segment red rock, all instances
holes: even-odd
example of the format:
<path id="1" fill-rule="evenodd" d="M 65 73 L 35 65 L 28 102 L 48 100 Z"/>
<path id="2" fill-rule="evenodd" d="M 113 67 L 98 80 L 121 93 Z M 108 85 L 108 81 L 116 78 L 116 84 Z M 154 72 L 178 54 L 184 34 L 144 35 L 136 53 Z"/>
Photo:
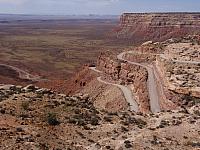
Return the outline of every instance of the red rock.
<path id="1" fill-rule="evenodd" d="M 188 35 L 196 34 L 200 34 L 200 13 L 125 13 L 121 16 L 120 21 L 120 26 L 115 29 L 113 34 L 110 35 L 114 37 L 121 39 L 126 39 L 131 41 L 135 43 L 147 41 L 151 40 L 154 41 L 162 41 L 172 37 L 180 37 Z"/>

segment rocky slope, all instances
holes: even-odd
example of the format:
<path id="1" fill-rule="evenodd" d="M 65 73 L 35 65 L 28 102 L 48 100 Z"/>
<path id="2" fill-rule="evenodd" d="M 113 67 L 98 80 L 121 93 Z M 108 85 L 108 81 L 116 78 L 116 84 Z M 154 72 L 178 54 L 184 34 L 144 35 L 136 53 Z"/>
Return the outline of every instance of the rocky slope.
<path id="1" fill-rule="evenodd" d="M 176 93 L 182 94 L 186 96 L 190 96 L 195 100 L 200 98 L 200 92 L 199 90 L 200 86 L 199 82 L 200 76 L 199 71 L 200 73 L 200 68 L 199 66 L 200 62 L 199 53 L 200 43 L 199 36 L 189 36 L 184 38 L 178 39 L 171 39 L 164 42 L 163 41 L 163 45 L 165 45 L 164 49 L 163 47 L 164 53 L 160 55 L 157 55 L 156 62 L 156 67 L 159 71 L 163 81 L 165 85 L 170 91 L 174 91 Z"/>
<path id="2" fill-rule="evenodd" d="M 200 123 L 200 106 L 197 104 L 186 108 L 184 107 L 180 108 L 175 111 L 162 112 L 153 115 L 151 114 L 144 115 L 140 114 L 136 114 L 128 111 L 120 111 L 109 113 L 104 110 L 97 109 L 93 104 L 93 99 L 85 95 L 68 96 L 63 94 L 59 94 L 53 91 L 46 89 L 41 89 L 31 85 L 25 87 L 10 85 L 0 85 L 0 149 L 13 150 L 24 149 L 22 150 L 36 149 L 53 149 L 60 150 L 64 149 L 73 150 L 104 150 L 108 149 L 125 150 L 134 149 L 138 150 L 145 149 L 178 150 L 185 149 L 185 150 L 198 149 L 200 148 L 200 141 L 199 137 L 200 133 L 199 127 Z"/>
<path id="3" fill-rule="evenodd" d="M 116 87 L 109 85 L 104 84 L 97 81 L 97 77 L 100 76 L 99 74 L 95 72 L 90 70 L 88 66 L 84 66 L 80 71 L 74 74 L 72 78 L 68 81 L 67 80 L 66 86 L 64 89 L 64 91 L 71 95 L 78 93 L 85 93 L 89 94 L 90 97 L 94 99 L 94 104 L 97 108 L 101 109 L 105 109 L 105 110 L 110 112 L 122 110 L 127 109 L 127 104 L 125 100 L 121 91 Z"/>
<path id="4" fill-rule="evenodd" d="M 188 82 L 194 85 L 193 80 L 194 76 L 191 78 L 181 78 L 180 73 L 188 74 L 193 70 L 193 74 L 199 77 L 199 63 L 195 64 L 179 65 L 179 61 L 198 61 L 199 57 L 194 54 L 194 51 L 199 53 L 199 36 L 190 36 L 186 38 L 174 39 L 170 39 L 164 42 L 155 43 L 150 41 L 128 50 L 123 57 L 127 61 L 118 60 L 115 53 L 109 52 L 105 52 L 100 55 L 97 62 L 97 69 L 101 70 L 101 73 L 90 70 L 88 66 L 84 66 L 67 84 L 68 88 L 63 91 L 68 91 L 67 95 L 58 93 L 52 90 L 41 88 L 31 85 L 25 87 L 12 85 L 0 85 L 0 149 L 13 150 L 21 149 L 25 150 L 34 149 L 53 149 L 60 150 L 64 149 L 73 150 L 104 150 L 108 149 L 113 150 L 129 150 L 133 149 L 140 150 L 146 149 L 175 150 L 196 150 L 200 148 L 200 111 L 200 99 L 191 92 L 180 90 L 178 88 L 184 88 L 188 89 Z M 164 88 L 164 92 L 160 96 L 159 102 L 162 112 L 152 114 L 150 111 L 149 94 L 147 88 L 148 71 L 143 67 L 128 63 L 128 61 L 151 65 L 153 69 L 157 67 L 158 71 L 154 70 L 155 75 L 160 89 Z M 139 113 L 128 111 L 128 105 L 121 90 L 115 86 L 102 83 L 96 79 L 100 76 L 106 81 L 113 83 L 125 85 L 131 89 L 139 106 Z M 184 86 L 178 86 L 174 89 L 170 89 L 166 82 L 163 83 L 164 79 L 174 84 L 174 80 L 167 80 L 168 72 L 181 82 L 187 80 Z M 162 64 L 160 59 L 162 55 L 165 60 Z"/>
<path id="5" fill-rule="evenodd" d="M 154 41 L 162 41 L 172 37 L 180 37 L 188 35 L 196 34 L 200 33 L 200 13 L 125 13 L 121 16 L 120 21 L 120 25 L 114 30 L 114 34 L 111 34 L 115 37 L 122 39 L 128 39 L 133 42 L 136 43 L 143 41 L 153 40 Z"/>

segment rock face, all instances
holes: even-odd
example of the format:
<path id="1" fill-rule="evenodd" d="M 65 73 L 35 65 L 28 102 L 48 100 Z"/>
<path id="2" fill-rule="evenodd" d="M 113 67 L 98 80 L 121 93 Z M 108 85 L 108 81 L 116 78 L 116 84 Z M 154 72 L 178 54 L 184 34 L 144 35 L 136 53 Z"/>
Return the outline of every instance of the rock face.
<path id="1" fill-rule="evenodd" d="M 119 82 L 119 84 L 124 84 L 129 85 L 135 95 L 137 103 L 139 104 L 139 108 L 141 112 L 145 113 L 149 112 L 150 107 L 149 104 L 149 98 L 147 88 L 147 71 L 143 68 L 139 66 L 135 65 L 130 65 L 130 64 L 126 62 L 122 62 L 112 57 L 111 58 L 112 54 L 109 52 L 105 53 L 102 53 L 99 57 L 97 61 L 97 68 L 102 71 L 103 71 L 103 73 L 113 81 Z"/>
<path id="2" fill-rule="evenodd" d="M 115 31 L 114 36 L 121 39 L 130 39 L 130 41 L 137 42 L 145 41 L 149 40 L 158 41 L 165 40 L 172 37 L 180 37 L 185 36 L 189 34 L 199 34 L 200 32 L 200 13 L 123 13 L 120 19 L 120 23 L 119 27 L 115 29 Z"/>

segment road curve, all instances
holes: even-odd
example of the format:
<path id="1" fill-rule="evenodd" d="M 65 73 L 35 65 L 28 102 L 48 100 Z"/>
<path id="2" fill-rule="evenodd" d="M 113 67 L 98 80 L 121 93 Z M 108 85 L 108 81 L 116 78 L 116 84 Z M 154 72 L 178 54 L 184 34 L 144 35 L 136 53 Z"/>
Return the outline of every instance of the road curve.
<path id="1" fill-rule="evenodd" d="M 110 85 L 116 86 L 121 89 L 121 92 L 122 90 L 124 96 L 126 100 L 129 105 L 130 111 L 133 111 L 138 112 L 139 110 L 139 108 L 137 102 L 135 100 L 131 90 L 127 87 L 122 85 L 110 83 L 101 79 L 101 77 L 97 77 L 97 80 L 102 83 Z M 96 72 L 101 73 L 103 73 L 95 68 L 97 67 L 90 67 L 90 69 Z"/>
<path id="2" fill-rule="evenodd" d="M 10 68 L 13 70 L 14 70 L 19 74 L 19 78 L 24 79 L 35 81 L 36 81 L 43 80 L 39 78 L 41 77 L 33 75 L 27 72 L 16 67 L 5 64 L 0 64 L 0 66 L 2 66 Z"/>
<path id="3" fill-rule="evenodd" d="M 129 53 L 133 53 L 130 51 L 126 52 L 123 52 L 118 55 L 117 56 L 118 59 L 122 61 L 125 61 L 130 64 L 140 66 L 144 68 L 148 71 L 148 77 L 147 84 L 149 95 L 150 100 L 150 104 L 151 110 L 153 113 L 160 112 L 159 98 L 158 89 L 157 89 L 155 76 L 153 68 L 151 66 L 138 63 L 127 60 L 123 58 L 124 54 Z"/>

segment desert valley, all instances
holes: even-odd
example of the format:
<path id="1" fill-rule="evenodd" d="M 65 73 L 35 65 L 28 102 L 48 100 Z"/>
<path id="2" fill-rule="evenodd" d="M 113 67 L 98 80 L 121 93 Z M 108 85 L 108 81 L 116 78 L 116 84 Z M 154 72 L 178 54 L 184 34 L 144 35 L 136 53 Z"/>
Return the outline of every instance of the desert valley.
<path id="1" fill-rule="evenodd" d="M 41 150 L 137 150 L 200 150 L 200 13 L 172 12 L 174 13 L 125 13 L 118 17 L 114 16 L 106 18 L 78 19 L 46 19 L 18 19 L 14 17 L 6 20 L 1 15 L 0 28 L 0 149 L 5 150 L 25 149 Z"/>

